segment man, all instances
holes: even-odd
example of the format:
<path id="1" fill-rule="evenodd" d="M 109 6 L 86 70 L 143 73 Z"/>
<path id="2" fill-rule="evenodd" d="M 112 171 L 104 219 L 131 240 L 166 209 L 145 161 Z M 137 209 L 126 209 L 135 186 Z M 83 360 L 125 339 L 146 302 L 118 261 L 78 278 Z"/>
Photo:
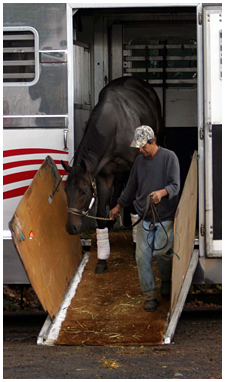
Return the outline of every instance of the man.
<path id="1" fill-rule="evenodd" d="M 127 207 L 133 202 L 135 208 L 139 216 L 143 217 L 146 207 L 147 197 L 150 193 L 153 202 L 158 208 L 158 214 L 163 226 L 157 220 L 153 230 L 149 230 L 153 217 L 150 209 L 145 216 L 145 219 L 138 223 L 137 228 L 136 258 L 140 283 L 145 300 L 144 309 L 147 311 L 154 311 L 158 308 L 157 291 L 152 264 L 152 258 L 156 256 L 161 281 L 161 295 L 165 297 L 170 296 L 172 259 L 173 251 L 171 251 L 173 230 L 173 222 L 176 209 L 179 201 L 180 179 L 180 171 L 178 159 L 174 152 L 157 145 L 155 136 L 152 128 L 144 125 L 137 128 L 134 134 L 134 139 L 130 146 L 138 149 L 142 155 L 138 155 L 133 165 L 127 185 L 124 191 L 117 201 L 117 205 L 111 210 L 109 215 L 111 219 L 115 219 L 119 214 L 123 207 Z"/>

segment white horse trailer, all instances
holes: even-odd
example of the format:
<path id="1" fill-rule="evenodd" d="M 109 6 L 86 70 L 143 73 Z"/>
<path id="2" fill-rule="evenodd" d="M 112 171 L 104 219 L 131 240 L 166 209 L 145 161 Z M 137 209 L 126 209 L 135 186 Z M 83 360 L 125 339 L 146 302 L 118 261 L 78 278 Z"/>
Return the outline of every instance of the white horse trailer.
<path id="1" fill-rule="evenodd" d="M 8 224 L 19 202 L 45 157 L 50 154 L 62 174 L 61 159 L 68 163 L 72 159 L 74 151 L 79 143 L 92 108 L 97 103 L 100 90 L 111 80 L 123 76 L 135 76 L 151 83 L 160 97 L 163 112 L 164 130 L 167 147 L 175 151 L 180 161 L 182 186 L 185 180 L 194 150 L 198 151 L 198 209 L 195 245 L 199 255 L 193 283 L 222 283 L 222 95 L 222 4 L 178 4 L 149 4 L 149 6 L 129 5 L 125 8 L 119 5 L 109 4 L 105 7 L 89 6 L 73 3 L 4 3 L 3 28 L 3 105 L 4 109 L 3 128 L 4 150 L 3 156 L 4 240 L 3 252 L 4 260 L 4 284 L 25 284 L 29 282 L 12 243 Z"/>

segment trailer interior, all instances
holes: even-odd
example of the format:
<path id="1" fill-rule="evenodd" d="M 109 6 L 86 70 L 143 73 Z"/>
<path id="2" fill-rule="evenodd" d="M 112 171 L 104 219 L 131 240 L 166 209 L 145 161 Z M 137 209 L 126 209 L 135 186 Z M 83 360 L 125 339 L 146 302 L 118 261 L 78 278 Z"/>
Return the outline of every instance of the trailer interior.
<path id="1" fill-rule="evenodd" d="M 74 16 L 74 42 L 84 43 L 84 49 L 90 49 L 90 74 L 81 70 L 87 66 L 78 69 L 79 73 L 77 81 L 75 79 L 75 89 L 79 87 L 78 81 L 84 83 L 90 80 L 89 91 L 89 100 L 85 101 L 86 106 L 91 103 L 91 108 L 97 103 L 99 91 L 110 81 L 121 76 L 133 76 L 149 82 L 155 89 L 161 101 L 165 141 L 165 147 L 175 151 L 179 159 L 181 168 L 181 185 L 183 186 L 194 150 L 198 149 L 197 116 L 197 49 L 196 26 L 196 7 L 149 8 L 79 9 Z M 80 102 L 76 100 L 76 94 L 80 92 L 75 92 L 75 115 L 78 113 Z M 86 120 L 84 116 L 83 126 L 79 126 L 78 130 L 84 128 Z M 77 118 L 77 123 L 83 124 Z"/>
<path id="2" fill-rule="evenodd" d="M 221 125 L 213 127 L 213 149 L 209 131 L 209 138 L 204 142 L 205 137 L 203 101 L 207 99 L 204 88 L 204 76 L 208 76 L 204 70 L 203 64 L 207 61 L 213 46 L 207 51 L 203 52 L 203 46 L 207 45 L 206 39 L 207 29 L 214 11 L 207 13 L 195 6 L 173 5 L 169 6 L 102 8 L 92 8 L 74 9 L 73 23 L 74 61 L 75 72 L 74 76 L 75 128 L 75 149 L 79 143 L 92 108 L 98 101 L 98 96 L 101 89 L 113 79 L 123 76 L 134 76 L 149 82 L 155 89 L 161 102 L 164 132 L 164 143 L 167 148 L 174 151 L 179 158 L 181 174 L 181 193 L 183 188 L 194 151 L 198 151 L 198 202 L 195 244 L 199 245 L 200 257 L 210 256 L 210 261 L 202 261 L 198 266 L 193 282 L 200 283 L 221 283 L 220 273 L 221 255 L 216 248 L 221 246 L 222 230 L 222 211 L 220 201 L 222 197 L 221 185 L 222 177 L 222 132 Z M 214 23 L 222 22 L 222 15 L 217 12 L 218 19 L 214 18 Z M 205 212 L 207 201 L 212 212 Z M 215 85 L 208 85 L 219 89 L 221 85 L 218 81 Z M 203 32 L 199 32 L 204 19 L 205 26 Z M 214 102 L 220 108 L 220 98 Z M 215 252 L 212 244 L 205 243 L 215 243 Z M 205 217 L 209 213 L 209 219 Z M 218 65 L 216 60 L 214 65 Z"/>

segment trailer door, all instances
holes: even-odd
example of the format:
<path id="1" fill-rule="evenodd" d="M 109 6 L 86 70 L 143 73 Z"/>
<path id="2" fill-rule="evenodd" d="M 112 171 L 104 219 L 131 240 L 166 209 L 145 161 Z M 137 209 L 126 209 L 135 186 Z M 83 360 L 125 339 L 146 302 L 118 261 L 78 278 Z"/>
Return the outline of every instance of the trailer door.
<path id="1" fill-rule="evenodd" d="M 203 6 L 203 30 L 204 64 L 204 129 L 205 151 L 205 226 L 206 251 L 206 255 L 210 257 L 220 257 L 222 250 L 222 3 L 221 6 L 215 4 Z"/>

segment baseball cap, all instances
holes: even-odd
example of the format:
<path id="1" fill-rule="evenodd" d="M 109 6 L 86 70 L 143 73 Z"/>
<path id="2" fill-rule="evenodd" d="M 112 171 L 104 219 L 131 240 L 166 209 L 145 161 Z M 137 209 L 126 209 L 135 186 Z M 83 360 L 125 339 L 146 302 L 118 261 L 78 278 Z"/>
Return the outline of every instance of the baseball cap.
<path id="1" fill-rule="evenodd" d="M 144 125 L 141 126 L 137 128 L 136 129 L 134 133 L 134 138 L 131 144 L 130 143 L 130 147 L 140 148 L 144 146 L 147 142 L 149 140 L 153 139 L 155 135 L 153 130 L 150 126 Z"/>

